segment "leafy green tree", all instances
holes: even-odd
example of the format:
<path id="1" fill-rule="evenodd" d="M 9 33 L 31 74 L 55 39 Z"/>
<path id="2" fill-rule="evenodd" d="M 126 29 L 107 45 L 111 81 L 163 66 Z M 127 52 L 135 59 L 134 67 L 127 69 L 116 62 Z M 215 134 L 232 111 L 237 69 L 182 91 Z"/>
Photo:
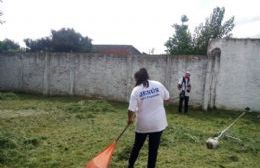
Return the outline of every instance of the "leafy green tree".
<path id="1" fill-rule="evenodd" d="M 92 45 L 91 44 L 91 39 L 87 37 L 83 37 L 80 33 L 75 32 L 74 29 L 67 29 L 63 28 L 57 31 L 53 30 L 52 31 L 52 41 L 53 51 L 58 52 L 90 52 L 91 50 Z"/>
<path id="2" fill-rule="evenodd" d="M 192 38 L 190 33 L 188 29 L 188 25 L 184 24 L 189 20 L 187 16 L 186 15 L 182 15 L 184 16 L 181 16 L 181 25 L 177 24 L 174 24 L 173 27 L 175 30 L 175 34 L 173 34 L 173 36 L 169 38 L 165 45 L 167 48 L 167 53 L 172 54 L 170 55 L 185 54 L 190 54 L 192 51 Z"/>
<path id="3" fill-rule="evenodd" d="M 29 39 L 25 39 L 24 41 L 27 47 L 27 51 L 31 51 L 34 52 L 39 51 L 60 52 L 90 52 L 92 46 L 91 39 L 87 37 L 83 37 L 80 33 L 75 32 L 74 29 L 70 29 L 63 28 L 57 31 L 53 30 L 51 30 L 51 36 L 35 40 Z"/>
<path id="4" fill-rule="evenodd" d="M 4 39 L 6 40 L 0 41 L 0 53 L 9 52 L 16 52 L 20 51 L 20 47 L 19 44 L 16 43 L 9 39 Z"/>
<path id="5" fill-rule="evenodd" d="M 194 48 L 194 52 L 197 54 L 205 54 L 207 53 L 207 49 L 208 43 L 210 39 L 223 38 L 228 38 L 232 36 L 231 31 L 233 30 L 234 26 L 234 17 L 232 17 L 223 23 L 224 16 L 225 12 L 225 8 L 224 7 L 217 7 L 213 9 L 213 12 L 208 19 L 207 17 L 206 20 L 204 24 L 202 23 L 197 27 L 195 29 L 195 33 L 193 38 Z"/>
<path id="6" fill-rule="evenodd" d="M 44 38 L 43 38 L 35 40 L 29 39 L 25 39 L 24 41 L 27 47 L 27 51 L 28 50 L 32 52 L 43 51 L 50 51 L 48 52 L 52 51 L 52 48 L 51 39 L 48 37 Z"/>

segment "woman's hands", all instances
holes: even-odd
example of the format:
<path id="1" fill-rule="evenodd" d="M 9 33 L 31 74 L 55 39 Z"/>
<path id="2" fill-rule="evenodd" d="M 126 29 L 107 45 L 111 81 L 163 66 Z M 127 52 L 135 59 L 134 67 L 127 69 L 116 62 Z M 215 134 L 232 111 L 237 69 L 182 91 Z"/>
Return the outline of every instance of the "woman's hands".
<path id="1" fill-rule="evenodd" d="M 128 111 L 128 125 L 133 124 L 133 123 L 135 119 L 135 113 L 129 110 Z"/>

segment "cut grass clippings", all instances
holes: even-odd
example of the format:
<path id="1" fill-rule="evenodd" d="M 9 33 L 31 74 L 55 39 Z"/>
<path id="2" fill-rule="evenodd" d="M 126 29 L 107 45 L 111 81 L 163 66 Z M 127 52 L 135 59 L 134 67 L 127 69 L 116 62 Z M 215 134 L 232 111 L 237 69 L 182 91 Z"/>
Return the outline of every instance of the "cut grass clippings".
<path id="1" fill-rule="evenodd" d="M 8 93 L 0 93 L 0 167 L 7 168 L 21 167 L 32 168 L 58 168 L 63 167 L 70 168 L 82 168 L 85 164 L 88 161 L 113 141 L 126 125 L 127 115 L 127 103 L 120 103 L 102 100 L 89 99 L 77 97 L 47 97 L 36 95 Z M 216 110 L 204 112 L 198 109 L 191 109 L 188 115 L 177 113 L 177 107 L 170 105 L 166 107 L 169 127 L 163 133 L 157 161 L 157 168 L 233 168 L 254 168 L 260 166 L 260 123 L 256 113 L 248 114 L 239 120 L 228 132 L 229 135 L 240 139 L 241 141 L 226 137 L 220 141 L 220 147 L 215 150 L 210 150 L 206 148 L 205 142 L 207 139 L 220 131 L 230 124 L 239 114 L 239 112 Z M 127 167 L 128 158 L 134 139 L 134 126 L 131 126 L 126 132 L 120 140 L 118 144 L 112 160 L 111 168 L 122 168 Z M 146 142 L 140 153 L 139 157 L 136 163 L 137 168 L 146 167 L 147 159 L 148 146 Z"/>

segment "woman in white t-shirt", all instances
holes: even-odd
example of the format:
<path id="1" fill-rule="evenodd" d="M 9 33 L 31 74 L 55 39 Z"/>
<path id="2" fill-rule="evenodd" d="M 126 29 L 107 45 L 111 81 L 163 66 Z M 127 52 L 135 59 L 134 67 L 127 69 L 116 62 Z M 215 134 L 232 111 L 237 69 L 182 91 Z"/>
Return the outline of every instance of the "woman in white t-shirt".
<path id="1" fill-rule="evenodd" d="M 132 91 L 129 103 L 128 114 L 128 124 L 133 124 L 135 116 L 137 121 L 136 123 L 135 140 L 130 156 L 129 161 L 129 168 L 133 168 L 134 164 L 138 157 L 139 152 L 143 145 L 145 141 L 147 136 L 149 137 L 149 150 L 148 163 L 147 168 L 154 168 L 156 164 L 157 153 L 159 146 L 160 142 L 160 138 L 164 129 L 167 127 L 167 120 L 165 111 L 164 106 L 164 101 L 169 100 L 169 93 L 165 87 L 161 83 L 157 81 L 149 80 L 149 76 L 147 71 L 145 68 L 141 68 L 140 70 L 136 72 L 134 76 L 136 83 L 135 87 Z"/>

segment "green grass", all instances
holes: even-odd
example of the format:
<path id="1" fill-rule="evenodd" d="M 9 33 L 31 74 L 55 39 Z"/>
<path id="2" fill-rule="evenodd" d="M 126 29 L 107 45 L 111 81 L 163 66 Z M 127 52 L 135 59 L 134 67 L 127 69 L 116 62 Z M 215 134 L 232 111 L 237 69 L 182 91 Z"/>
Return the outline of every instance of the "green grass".
<path id="1" fill-rule="evenodd" d="M 32 168 L 80 168 L 84 167 L 85 163 L 112 142 L 126 125 L 127 113 L 127 104 L 108 101 L 83 98 L 63 97 L 47 97 L 36 95 L 5 93 L 0 93 L 0 168 L 7 168 L 21 167 Z M 213 150 L 208 150 L 205 145 L 206 139 L 210 137 L 230 124 L 240 113 L 230 111 L 216 110 L 204 112 L 198 109 L 192 109 L 190 114 L 186 115 L 176 113 L 176 106 L 170 105 L 167 108 L 168 127 L 163 134 L 157 162 L 157 168 L 195 168 L 225 168 L 252 168 L 259 167 L 260 163 L 260 123 L 256 113 L 246 115 L 228 131 L 229 134 L 242 140 L 241 143 L 229 138 L 225 138 L 221 140 L 219 149 Z M 131 126 L 120 140 L 113 158 L 111 168 L 121 168 L 126 167 L 134 136 L 134 126 Z M 136 168 L 145 168 L 147 159 L 147 141 L 140 154 L 136 164 Z"/>

